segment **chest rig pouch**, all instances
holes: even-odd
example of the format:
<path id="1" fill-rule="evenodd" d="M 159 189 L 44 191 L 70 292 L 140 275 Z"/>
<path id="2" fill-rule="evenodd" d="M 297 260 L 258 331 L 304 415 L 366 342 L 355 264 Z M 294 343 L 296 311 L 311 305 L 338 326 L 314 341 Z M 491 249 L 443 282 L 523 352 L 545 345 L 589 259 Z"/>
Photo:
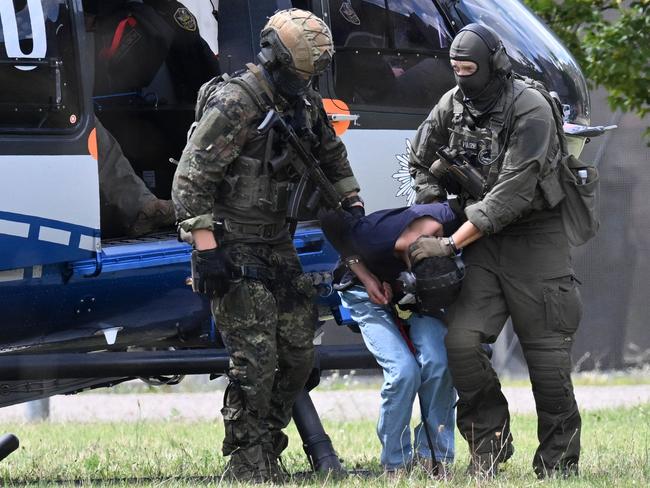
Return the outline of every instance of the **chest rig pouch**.
<path id="1" fill-rule="evenodd" d="M 479 171 L 484 179 L 482 196 L 486 194 L 494 185 L 497 179 L 503 157 L 502 144 L 500 140 L 500 136 L 504 126 L 504 122 L 501 114 L 493 115 L 490 119 L 488 127 L 477 127 L 472 123 L 468 121 L 463 104 L 454 96 L 453 101 L 453 111 L 452 126 L 449 141 L 449 147 L 455 149 Z"/>
<path id="2" fill-rule="evenodd" d="M 466 118 L 465 109 L 461 101 L 453 96 L 453 112 L 452 127 L 449 142 L 449 146 L 463 152 L 466 157 L 481 173 L 485 179 L 483 195 L 487 194 L 496 184 L 502 165 L 511 130 L 512 118 L 515 102 L 528 86 L 514 82 L 511 99 L 500 113 L 491 114 L 486 128 L 471 127 Z"/>
<path id="3" fill-rule="evenodd" d="M 231 164 L 220 186 L 219 192 L 223 197 L 222 203 L 227 206 L 242 211 L 257 209 L 270 213 L 286 212 L 292 191 L 295 185 L 293 176 L 284 171 L 279 170 L 284 167 L 290 155 L 281 145 L 278 134 L 273 130 L 263 135 L 257 135 L 248 140 L 241 155 Z M 241 87 L 252 99 L 264 116 L 272 107 L 270 101 L 272 95 L 264 85 L 257 78 L 255 65 L 247 65 L 249 71 L 238 77 L 227 80 Z"/>
<path id="4" fill-rule="evenodd" d="M 246 147 L 245 154 L 240 155 L 229 167 L 220 187 L 220 194 L 224 195 L 223 203 L 227 206 L 241 210 L 246 210 L 258 208 L 266 212 L 276 213 L 286 211 L 291 193 L 294 185 L 293 179 L 283 172 L 274 170 L 273 162 L 277 162 L 288 157 L 286 153 L 273 157 L 273 149 L 275 133 L 271 131 L 264 136 L 259 136 L 249 141 Z"/>

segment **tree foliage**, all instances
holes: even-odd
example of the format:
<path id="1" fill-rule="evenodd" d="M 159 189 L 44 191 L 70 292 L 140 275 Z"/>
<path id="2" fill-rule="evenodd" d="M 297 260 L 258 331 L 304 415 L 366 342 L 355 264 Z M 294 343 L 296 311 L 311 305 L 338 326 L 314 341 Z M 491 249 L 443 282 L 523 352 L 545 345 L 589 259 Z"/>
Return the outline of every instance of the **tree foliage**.
<path id="1" fill-rule="evenodd" d="M 553 30 L 569 49 L 581 66 L 591 86 L 603 86 L 609 93 L 609 102 L 612 109 L 621 109 L 625 111 L 633 111 L 642 116 L 650 111 L 650 0 L 623 1 L 619 0 L 523 0 Z"/>

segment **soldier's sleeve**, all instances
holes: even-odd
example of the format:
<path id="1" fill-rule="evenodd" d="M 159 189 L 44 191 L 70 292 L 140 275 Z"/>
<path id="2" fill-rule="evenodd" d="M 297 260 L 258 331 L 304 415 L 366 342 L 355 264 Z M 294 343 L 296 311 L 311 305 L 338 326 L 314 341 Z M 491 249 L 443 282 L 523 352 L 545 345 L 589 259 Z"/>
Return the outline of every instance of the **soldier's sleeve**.
<path id="1" fill-rule="evenodd" d="M 219 183 L 223 180 L 227 168 L 239 155 L 248 135 L 256 111 L 252 109 L 247 96 L 238 91 L 237 87 L 228 85 L 209 101 L 184 149 L 174 176 L 172 191 L 172 198 L 180 226 L 187 232 L 198 229 L 213 229 L 213 206 L 218 190 Z"/>
<path id="2" fill-rule="evenodd" d="M 447 197 L 446 191 L 438 180 L 429 171 L 431 164 L 438 158 L 436 152 L 440 146 L 448 143 L 449 137 L 448 128 L 453 114 L 452 101 L 453 94 L 451 90 L 445 94 L 436 105 L 418 129 L 412 143 L 409 159 L 409 172 L 413 180 L 413 187 L 416 193 L 416 203 L 429 203 L 433 201 L 445 201 Z"/>
<path id="3" fill-rule="evenodd" d="M 538 176 L 545 167 L 548 152 L 556 131 L 555 124 L 550 106 L 538 92 L 529 89 L 529 96 L 519 98 L 522 102 L 515 107 L 515 121 L 498 178 L 494 186 L 482 200 L 466 208 L 465 212 L 469 221 L 485 234 L 497 233 L 531 209 L 538 185 Z"/>
<path id="4" fill-rule="evenodd" d="M 317 95 L 314 100 L 318 107 L 318 125 L 315 132 L 320 139 L 320 145 L 318 151 L 318 155 L 320 166 L 324 173 L 331 182 L 341 197 L 351 192 L 359 191 L 360 187 L 354 175 L 348 160 L 347 151 L 343 142 L 336 134 L 331 124 L 323 107 L 321 98 Z"/>

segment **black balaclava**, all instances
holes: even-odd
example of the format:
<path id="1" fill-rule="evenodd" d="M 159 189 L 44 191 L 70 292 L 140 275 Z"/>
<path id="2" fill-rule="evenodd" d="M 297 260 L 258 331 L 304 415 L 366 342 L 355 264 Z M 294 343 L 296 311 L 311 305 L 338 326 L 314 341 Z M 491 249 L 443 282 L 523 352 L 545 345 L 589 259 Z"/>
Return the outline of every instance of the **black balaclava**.
<path id="1" fill-rule="evenodd" d="M 477 70 L 474 74 L 467 76 L 455 75 L 456 82 L 464 96 L 465 104 L 470 108 L 474 115 L 480 115 L 489 112 L 497 102 L 505 86 L 506 73 L 501 70 L 497 70 L 493 64 L 494 60 L 493 51 L 488 44 L 489 43 L 493 46 L 499 46 L 499 40 L 492 31 L 476 24 L 469 24 L 456 35 L 450 47 L 450 59 L 460 61 L 471 61 L 477 64 Z M 486 41 L 484 37 L 492 36 Z M 480 34 L 472 30 L 474 27 Z"/>
<path id="2" fill-rule="evenodd" d="M 305 79 L 300 76 L 285 66 L 280 65 L 271 69 L 270 70 L 270 74 L 275 86 L 281 94 L 290 99 L 303 96 L 306 92 L 311 82 L 311 78 Z"/>

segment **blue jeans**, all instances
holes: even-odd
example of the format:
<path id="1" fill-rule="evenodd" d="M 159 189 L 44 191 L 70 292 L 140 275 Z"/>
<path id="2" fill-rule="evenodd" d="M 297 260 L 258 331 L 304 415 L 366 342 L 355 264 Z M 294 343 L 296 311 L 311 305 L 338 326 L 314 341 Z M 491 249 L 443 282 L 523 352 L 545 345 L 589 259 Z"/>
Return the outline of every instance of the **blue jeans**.
<path id="1" fill-rule="evenodd" d="M 436 460 L 451 463 L 454 457 L 454 405 L 456 397 L 448 367 L 444 340 L 447 330 L 441 321 L 432 317 L 413 314 L 408 320 L 410 338 L 417 352 L 413 355 L 388 310 L 371 302 L 364 288 L 360 286 L 355 286 L 340 293 L 343 305 L 351 310 L 351 316 L 358 324 L 367 347 L 383 370 L 384 381 L 381 391 L 382 400 L 377 432 L 382 445 L 381 462 L 386 469 L 395 469 L 406 465 L 412 460 L 414 453 L 429 458 L 430 452 L 423 423 L 419 423 L 414 432 L 414 448 L 411 443 L 410 422 L 414 400 L 419 394 L 422 415 L 426 417 L 430 429 Z"/>

